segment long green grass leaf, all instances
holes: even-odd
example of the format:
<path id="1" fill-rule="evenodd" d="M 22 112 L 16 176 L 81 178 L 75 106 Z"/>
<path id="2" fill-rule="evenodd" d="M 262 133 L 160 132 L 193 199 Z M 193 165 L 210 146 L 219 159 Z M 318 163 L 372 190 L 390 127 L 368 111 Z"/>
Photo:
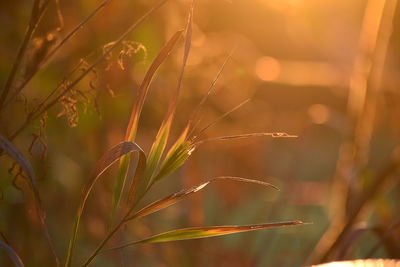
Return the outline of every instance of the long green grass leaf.
<path id="1" fill-rule="evenodd" d="M 192 187 L 188 189 L 184 189 L 176 193 L 154 202 L 143 208 L 124 220 L 128 221 L 136 218 L 143 217 L 175 204 L 180 201 L 189 196 L 200 191 L 213 182 L 223 180 L 228 180 L 249 183 L 251 183 L 273 188 L 279 190 L 278 188 L 273 185 L 269 183 L 257 180 L 242 178 L 243 177 L 224 176 L 220 176 L 207 181 L 199 185 Z"/>
<path id="2" fill-rule="evenodd" d="M 243 134 L 228 136 L 217 137 L 200 140 L 193 143 L 194 147 L 204 143 L 214 141 L 225 141 L 238 139 L 242 139 L 258 137 L 262 137 L 269 136 L 275 138 L 298 138 L 296 137 L 298 136 L 285 133 L 278 132 L 280 133 L 255 133 Z"/>
<path id="3" fill-rule="evenodd" d="M 16 252 L 6 243 L 2 241 L 0 241 L 0 247 L 2 247 L 6 252 L 9 256 L 12 261 L 16 267 L 24 267 L 24 265 L 22 261 Z"/>
<path id="4" fill-rule="evenodd" d="M 287 222 L 268 223 L 260 224 L 255 224 L 238 226 L 234 225 L 224 226 L 197 227 L 179 229 L 170 231 L 155 235 L 151 237 L 141 240 L 134 242 L 132 242 L 115 247 L 104 250 L 103 252 L 115 250 L 138 244 L 149 243 L 156 243 L 176 241 L 184 240 L 205 238 L 244 232 L 259 230 L 268 228 L 289 226 L 300 225 L 305 224 L 300 221 L 289 221 Z"/>
<path id="5" fill-rule="evenodd" d="M 125 141 L 134 141 L 136 136 L 137 129 L 140 116 L 145 100 L 150 85 L 154 75 L 160 66 L 165 60 L 171 52 L 177 42 L 181 38 L 183 30 L 176 32 L 163 48 L 158 55 L 154 60 L 148 70 L 138 90 L 138 94 L 135 103 L 131 112 L 130 120 L 127 128 L 125 137 Z M 120 202 L 122 194 L 125 184 L 129 168 L 130 156 L 125 156 L 121 158 L 120 165 L 116 180 L 115 185 L 113 196 L 111 214 L 111 222 L 113 222 L 115 217 L 116 212 Z"/>
<path id="6" fill-rule="evenodd" d="M 152 183 L 162 179 L 171 173 L 184 164 L 194 150 L 194 148 L 191 143 L 191 142 L 184 140 L 185 141 L 177 145 L 174 149 L 169 152 L 161 165 L 160 170 L 154 178 L 153 177 Z"/>
<path id="7" fill-rule="evenodd" d="M 147 170 L 146 168 L 145 179 L 146 187 L 143 192 L 147 191 L 152 185 L 155 181 L 153 175 L 160 161 L 162 155 L 165 149 L 168 139 L 172 123 L 175 115 L 177 103 L 188 58 L 190 52 L 192 37 L 192 21 L 194 4 L 192 0 L 187 23 L 186 28 L 185 46 L 183 54 L 182 63 L 177 85 L 174 93 L 170 102 L 167 113 L 161 125 L 155 140 L 152 146 L 149 156 L 149 162 Z"/>
<path id="8" fill-rule="evenodd" d="M 208 142 L 215 141 L 223 141 L 248 138 L 268 136 L 275 138 L 294 138 L 298 136 L 285 133 L 255 133 L 226 136 L 204 139 L 196 141 L 192 140 L 186 140 L 189 128 L 187 127 L 182 135 L 174 145 L 169 151 L 163 162 L 157 175 L 153 178 L 153 182 L 161 179 L 165 177 L 171 173 L 184 164 L 194 150 L 200 145 Z M 196 135 L 192 138 L 196 139 Z"/>
<path id="9" fill-rule="evenodd" d="M 113 147 L 105 153 L 97 163 L 92 173 L 90 181 L 87 184 L 84 189 L 75 218 L 73 229 L 70 240 L 68 250 L 65 266 L 71 266 L 73 254 L 75 247 L 78 234 L 78 230 L 81 217 L 85 205 L 89 195 L 93 187 L 98 180 L 100 176 L 116 162 L 122 157 L 128 153 L 135 152 L 139 153 L 139 162 L 145 163 L 146 157 L 142 149 L 138 145 L 133 142 L 121 142 Z"/>
<path id="10" fill-rule="evenodd" d="M 35 207 L 38 213 L 41 225 L 47 242 L 53 256 L 56 262 L 57 266 L 59 265 L 59 261 L 57 255 L 55 251 L 54 246 L 49 233 L 45 217 L 45 212 L 43 208 L 42 203 L 39 192 L 36 182 L 36 177 L 33 169 L 30 163 L 19 150 L 15 147 L 13 143 L 3 136 L 0 135 L 0 148 L 6 152 L 22 169 L 26 175 L 28 179 L 30 187 L 33 193 L 35 201 Z"/>
<path id="11" fill-rule="evenodd" d="M 177 42 L 182 36 L 183 30 L 179 30 L 181 31 L 176 32 L 163 48 L 158 55 L 154 60 L 148 70 L 138 90 L 138 95 L 132 111 L 128 127 L 126 132 L 125 139 L 126 141 L 130 140 L 131 141 L 135 139 L 139 119 L 149 87 L 155 73 L 171 52 Z"/>

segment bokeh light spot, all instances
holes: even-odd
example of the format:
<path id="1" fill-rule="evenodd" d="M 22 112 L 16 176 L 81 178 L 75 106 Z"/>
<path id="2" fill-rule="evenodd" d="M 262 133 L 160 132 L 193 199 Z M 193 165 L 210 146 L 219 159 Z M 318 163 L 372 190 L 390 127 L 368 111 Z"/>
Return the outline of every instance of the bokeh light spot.
<path id="1" fill-rule="evenodd" d="M 257 62 L 256 61 L 255 72 L 258 78 L 264 81 L 273 81 L 277 79 L 281 71 L 281 67 L 279 61 L 274 58 L 266 56 L 266 57 L 259 58 Z"/>
<path id="2" fill-rule="evenodd" d="M 308 113 L 310 117 L 312 122 L 316 124 L 323 124 L 327 122 L 329 120 L 330 116 L 330 112 L 326 105 L 319 104 L 313 104 L 315 105 L 311 105 L 308 109 Z"/>

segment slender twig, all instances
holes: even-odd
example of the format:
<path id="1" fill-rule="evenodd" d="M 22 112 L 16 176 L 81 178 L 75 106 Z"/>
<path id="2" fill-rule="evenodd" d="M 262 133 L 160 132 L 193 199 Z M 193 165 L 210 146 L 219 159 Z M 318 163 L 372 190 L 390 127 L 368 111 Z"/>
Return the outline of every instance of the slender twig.
<path id="1" fill-rule="evenodd" d="M 91 254 L 88 259 L 87 259 L 83 265 L 84 266 L 88 266 L 92 261 L 100 252 L 102 249 L 107 243 L 122 226 L 127 222 L 132 220 L 131 215 L 131 214 L 139 202 L 141 200 L 136 200 L 138 201 L 134 202 L 125 215 L 118 224 L 117 224 L 110 230 L 106 236 L 98 246 Z"/>
<path id="2" fill-rule="evenodd" d="M 235 49 L 234 47 L 226 58 L 223 63 L 218 72 L 214 78 L 208 89 L 207 93 L 205 94 L 200 102 L 194 110 L 191 117 L 189 121 L 189 127 L 190 131 L 188 134 L 189 138 L 193 135 L 195 130 L 197 126 L 200 121 L 200 114 L 204 104 L 214 89 L 216 84 L 220 77 L 226 65 L 230 59 L 231 59 Z"/>
<path id="3" fill-rule="evenodd" d="M 210 123 L 200 130 L 199 131 L 196 135 L 192 137 L 192 141 L 194 142 L 195 141 L 208 129 L 216 124 L 223 119 L 249 102 L 250 102 L 250 99 L 246 99 L 248 100 L 245 100 L 230 110 L 226 112 Z"/>
<path id="4" fill-rule="evenodd" d="M 30 21 L 23 40 L 21 45 L 19 49 L 15 60 L 11 69 L 11 71 L 7 79 L 4 87 L 0 97 L 0 110 L 1 110 L 6 99 L 11 89 L 13 84 L 19 68 L 22 62 L 28 46 L 31 39 L 37 26 L 38 26 L 38 22 L 46 7 L 48 3 L 48 1 L 43 4 L 41 9 L 40 4 L 40 0 L 35 0 L 32 9 L 31 14 Z"/>
<path id="5" fill-rule="evenodd" d="M 157 10 L 169 0 L 161 0 L 127 29 L 113 44 L 88 67 L 85 71 L 72 82 L 56 97 L 41 109 L 35 112 L 28 115 L 24 123 L 11 135 L 9 139 L 12 140 L 17 136 L 33 121 L 42 115 L 46 111 L 53 106 L 58 103 L 59 99 L 60 99 L 65 95 L 77 84 L 89 73 L 105 58 L 107 54 L 108 54 L 118 45 L 135 29 L 142 23 L 153 13 Z"/>
<path id="6" fill-rule="evenodd" d="M 89 20 L 93 18 L 96 14 L 108 4 L 112 0 L 105 0 L 95 9 L 83 20 L 76 26 L 57 44 L 45 57 L 38 65 L 36 69 L 30 73 L 28 77 L 18 86 L 13 94 L 6 103 L 5 105 L 7 105 L 21 92 L 34 76 L 37 72 L 41 70 L 45 64 L 49 62 L 49 61 L 67 41 L 68 41 L 81 29 L 87 24 Z"/>
<path id="7" fill-rule="evenodd" d="M 124 224 L 126 222 L 125 218 L 119 222 L 107 235 L 98 246 L 85 262 L 83 265 L 84 266 L 88 266 L 92 261 L 99 253 L 101 250 L 106 244 L 113 236 Z M 127 216 L 129 214 L 128 212 Z"/>

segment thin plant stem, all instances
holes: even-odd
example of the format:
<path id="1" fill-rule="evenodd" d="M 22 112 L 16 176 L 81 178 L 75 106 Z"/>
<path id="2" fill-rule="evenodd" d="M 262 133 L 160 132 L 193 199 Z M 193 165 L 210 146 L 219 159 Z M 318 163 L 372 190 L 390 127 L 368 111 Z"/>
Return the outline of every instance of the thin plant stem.
<path id="1" fill-rule="evenodd" d="M 35 112 L 28 115 L 24 123 L 11 135 L 9 139 L 12 140 L 22 132 L 25 128 L 31 124 L 31 122 L 38 118 L 45 112 L 56 104 L 57 104 L 60 99 L 66 94 L 77 84 L 89 73 L 105 58 L 107 54 L 108 54 L 118 45 L 135 29 L 142 23 L 153 13 L 157 10 L 169 0 L 161 0 L 134 23 L 102 54 L 79 76 L 64 89 L 60 94 L 47 104 L 41 109 Z"/>
<path id="2" fill-rule="evenodd" d="M 0 112 L 3 107 L 3 105 L 11 89 L 13 84 L 19 68 L 22 62 L 27 49 L 29 43 L 33 35 L 35 30 L 37 27 L 37 23 L 40 17 L 40 12 L 45 10 L 40 8 L 40 0 L 35 0 L 33 4 L 31 14 L 30 21 L 23 40 L 21 45 L 19 49 L 15 60 L 11 69 L 11 71 L 7 79 L 4 87 L 0 97 Z"/>
<path id="3" fill-rule="evenodd" d="M 135 208 L 138 203 L 139 203 L 140 199 L 138 199 L 131 207 L 127 212 L 121 221 L 117 224 L 109 231 L 107 235 L 98 246 L 85 262 L 82 266 L 88 266 L 99 253 L 102 249 L 113 236 L 125 223 L 132 220 L 134 218 L 130 218 L 130 216 L 132 212 Z"/>
<path id="4" fill-rule="evenodd" d="M 84 266 L 88 266 L 99 253 L 101 250 L 106 244 L 113 236 L 124 224 L 126 222 L 124 217 L 124 219 L 119 222 L 107 235 L 98 246 L 85 262 L 83 265 Z"/>
<path id="5" fill-rule="evenodd" d="M 58 50 L 82 28 L 83 28 L 85 24 L 87 24 L 90 19 L 92 18 L 112 0 L 105 0 L 95 9 L 83 20 L 74 28 L 55 46 L 45 57 L 38 65 L 35 71 L 31 72 L 27 78 L 23 81 L 21 85 L 18 86 L 13 94 L 5 104 L 6 105 L 7 105 L 21 92 L 34 76 L 37 72 L 41 70 L 46 63 L 58 52 Z"/>

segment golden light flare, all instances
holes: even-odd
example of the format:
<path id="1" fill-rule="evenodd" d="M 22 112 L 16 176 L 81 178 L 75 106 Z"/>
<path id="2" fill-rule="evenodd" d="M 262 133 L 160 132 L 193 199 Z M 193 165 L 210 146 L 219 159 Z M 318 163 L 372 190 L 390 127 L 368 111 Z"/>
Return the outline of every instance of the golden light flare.
<path id="1" fill-rule="evenodd" d="M 318 265 L 314 265 L 311 267 L 385 267 L 383 266 L 392 267 L 399 267 L 400 265 L 400 261 L 396 260 L 388 259 L 365 259 L 367 260 L 362 260 L 342 261 L 336 261 Z"/>
<path id="2" fill-rule="evenodd" d="M 257 60 L 254 71 L 256 76 L 263 81 L 272 82 L 298 86 L 344 86 L 348 80 L 342 72 L 339 67 L 327 62 L 321 61 L 304 61 L 282 60 L 267 56 L 268 57 L 262 57 Z"/>
<path id="3" fill-rule="evenodd" d="M 289 8 L 293 8 L 298 7 L 305 1 L 299 0 L 259 0 L 259 2 L 265 6 L 267 8 L 283 12 Z"/>
<path id="4" fill-rule="evenodd" d="M 274 58 L 267 56 L 261 58 L 257 60 L 255 68 L 255 72 L 258 78 L 264 81 L 272 81 L 276 80 L 281 72 L 281 67 L 279 61 Z"/>
<path id="5" fill-rule="evenodd" d="M 329 119 L 331 115 L 330 116 L 330 112 L 327 106 L 322 104 L 313 104 L 315 105 L 311 105 L 308 109 L 307 112 L 312 122 L 316 124 L 322 124 L 326 123 Z"/>

